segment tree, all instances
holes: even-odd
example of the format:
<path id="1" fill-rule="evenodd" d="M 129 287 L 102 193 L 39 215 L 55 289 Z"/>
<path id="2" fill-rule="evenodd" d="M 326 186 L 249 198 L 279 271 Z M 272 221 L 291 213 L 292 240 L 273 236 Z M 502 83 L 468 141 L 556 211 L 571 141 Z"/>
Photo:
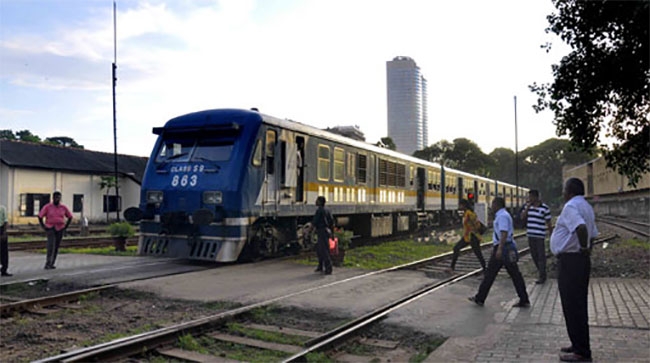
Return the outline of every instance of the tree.
<path id="1" fill-rule="evenodd" d="M 0 130 L 0 139 L 3 140 L 16 140 L 16 136 L 14 134 L 12 130 L 8 129 L 4 130 Z"/>
<path id="2" fill-rule="evenodd" d="M 48 143 L 65 147 L 70 147 L 84 149 L 83 145 L 79 145 L 75 140 L 69 137 L 61 136 L 57 137 L 50 137 L 45 139 L 45 143 Z"/>
<path id="3" fill-rule="evenodd" d="M 605 130 L 605 136 L 614 139 L 613 148 L 607 148 L 605 144 L 600 144 L 609 167 L 628 177 L 634 187 L 643 173 L 650 170 L 650 77 L 649 59 L 650 55 L 649 35 L 650 1 L 566 0 L 552 0 L 559 13 L 547 16 L 550 26 L 545 30 L 556 34 L 572 48 L 572 52 L 561 60 L 560 64 L 552 66 L 554 80 L 553 84 L 531 85 L 530 89 L 538 95 L 537 105 L 533 106 L 538 113 L 547 108 L 553 112 L 557 136 L 569 135 L 572 144 L 580 150 L 587 151 L 595 149 L 600 142 L 601 129 Z M 550 50 L 552 44 L 548 43 L 543 48 Z"/>
<path id="4" fill-rule="evenodd" d="M 531 189 L 535 189 L 539 190 L 544 200 L 557 204 L 561 203 L 563 185 L 562 176 L 562 167 L 568 165 L 576 165 L 584 163 L 596 157 L 595 154 L 577 151 L 572 146 L 570 141 L 556 138 L 551 138 L 535 146 L 527 148 L 519 153 L 520 159 L 520 164 L 519 179 L 520 185 L 524 185 Z"/>
<path id="5" fill-rule="evenodd" d="M 488 155 L 492 160 L 492 164 L 489 175 L 492 178 L 514 184 L 515 182 L 515 154 L 513 150 L 505 148 L 496 148 Z"/>
<path id="6" fill-rule="evenodd" d="M 110 207 L 109 198 L 109 193 L 110 189 L 116 187 L 117 184 L 115 176 L 101 176 L 99 185 L 101 190 L 105 190 L 104 202 L 105 204 L 107 223 L 109 222 L 109 205 Z"/>
<path id="7" fill-rule="evenodd" d="M 454 168 L 456 165 L 450 165 L 450 162 L 447 161 L 449 155 L 453 149 L 454 146 L 455 145 L 446 140 L 442 140 L 423 149 L 415 151 L 412 156 L 422 159 L 427 161 L 436 162 L 442 165 L 447 166 Z M 454 164 L 452 160 L 451 164 Z"/>
<path id="8" fill-rule="evenodd" d="M 396 150 L 396 146 L 392 138 L 388 137 L 384 137 L 382 138 L 381 138 L 379 144 L 378 142 L 378 146 L 383 145 L 387 148 L 391 150 Z"/>
<path id="9" fill-rule="evenodd" d="M 455 168 L 467 172 L 487 176 L 487 167 L 491 164 L 491 160 L 488 155 L 485 154 L 475 142 L 465 138 L 458 138 L 453 140 L 453 148 L 448 152 L 447 157 L 448 160 L 453 161 Z"/>
<path id="10" fill-rule="evenodd" d="M 31 133 L 31 131 L 27 130 L 24 130 L 16 132 L 16 135 L 20 141 L 41 143 L 41 138 Z"/>

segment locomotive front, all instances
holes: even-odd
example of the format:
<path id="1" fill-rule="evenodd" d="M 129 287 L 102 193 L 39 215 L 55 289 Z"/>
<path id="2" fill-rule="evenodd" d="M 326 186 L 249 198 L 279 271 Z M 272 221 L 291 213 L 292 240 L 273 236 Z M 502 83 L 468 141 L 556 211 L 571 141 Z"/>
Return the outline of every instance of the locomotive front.
<path id="1" fill-rule="evenodd" d="M 147 165 L 142 187 L 139 207 L 128 208 L 125 212 L 125 218 L 130 221 L 140 221 L 140 236 L 138 254 L 226 262 L 236 261 L 246 242 L 250 215 L 246 208 L 248 197 L 241 189 L 247 174 L 246 167 L 261 119 L 258 113 L 240 110 L 212 110 L 189 114 L 172 119 L 161 128 L 154 128 L 153 132 L 159 135 Z"/>

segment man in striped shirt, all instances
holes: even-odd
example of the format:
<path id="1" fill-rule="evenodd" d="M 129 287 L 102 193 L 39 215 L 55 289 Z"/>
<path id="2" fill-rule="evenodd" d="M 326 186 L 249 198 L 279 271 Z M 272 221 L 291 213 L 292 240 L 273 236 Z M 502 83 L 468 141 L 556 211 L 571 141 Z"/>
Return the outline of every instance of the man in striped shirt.
<path id="1" fill-rule="evenodd" d="M 539 277 L 535 284 L 541 284 L 545 283 L 547 277 L 546 272 L 546 256 L 545 239 L 547 234 L 552 234 L 551 216 L 549 207 L 541 201 L 538 190 L 533 189 L 529 191 L 528 200 L 521 213 L 521 218 L 527 221 L 527 235 L 532 258 L 538 271 Z"/>

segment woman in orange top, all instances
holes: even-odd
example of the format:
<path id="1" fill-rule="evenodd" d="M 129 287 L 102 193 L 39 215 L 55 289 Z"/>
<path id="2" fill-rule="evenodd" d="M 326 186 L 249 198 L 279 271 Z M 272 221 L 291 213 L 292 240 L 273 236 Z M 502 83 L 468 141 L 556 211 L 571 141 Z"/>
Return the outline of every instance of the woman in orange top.
<path id="1" fill-rule="evenodd" d="M 474 211 L 471 203 L 467 200 L 461 198 L 459 205 L 460 210 L 464 210 L 463 221 L 463 235 L 459 241 L 454 245 L 450 270 L 454 271 L 457 260 L 461 249 L 465 247 L 469 244 L 479 261 L 484 271 L 486 267 L 486 263 L 480 248 L 480 243 L 482 242 L 482 238 L 478 231 L 480 224 Z"/>

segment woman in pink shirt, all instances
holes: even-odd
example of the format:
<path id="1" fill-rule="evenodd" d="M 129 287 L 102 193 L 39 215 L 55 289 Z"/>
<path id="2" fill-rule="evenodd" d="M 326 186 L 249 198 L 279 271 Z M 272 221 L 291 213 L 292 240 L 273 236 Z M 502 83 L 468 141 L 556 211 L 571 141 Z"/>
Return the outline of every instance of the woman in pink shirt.
<path id="1" fill-rule="evenodd" d="M 55 262 L 63 235 L 64 230 L 68 227 L 72 220 L 73 216 L 67 207 L 60 203 L 61 198 L 61 194 L 58 190 L 53 193 L 53 202 L 46 204 L 39 213 L 38 217 L 39 223 L 46 232 L 47 238 L 47 253 L 45 269 L 55 269 Z M 45 223 L 43 220 L 45 217 Z"/>

